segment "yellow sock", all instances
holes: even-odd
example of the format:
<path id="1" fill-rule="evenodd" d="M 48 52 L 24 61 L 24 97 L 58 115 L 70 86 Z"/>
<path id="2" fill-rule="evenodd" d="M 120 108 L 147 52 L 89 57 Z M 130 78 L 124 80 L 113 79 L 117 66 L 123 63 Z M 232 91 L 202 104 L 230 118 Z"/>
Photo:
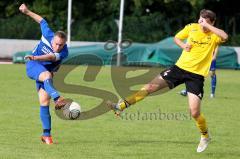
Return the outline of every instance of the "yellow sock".
<path id="1" fill-rule="evenodd" d="M 201 113 L 196 119 L 195 117 L 196 124 L 199 129 L 202 136 L 203 137 L 208 138 L 209 137 L 208 130 L 205 118 Z"/>
<path id="2" fill-rule="evenodd" d="M 146 91 L 143 87 L 141 90 L 134 94 L 126 98 L 125 101 L 121 102 L 120 105 L 119 104 L 121 110 L 123 110 L 127 107 L 133 104 L 134 104 L 139 101 L 145 98 L 148 94 L 147 89 Z"/>

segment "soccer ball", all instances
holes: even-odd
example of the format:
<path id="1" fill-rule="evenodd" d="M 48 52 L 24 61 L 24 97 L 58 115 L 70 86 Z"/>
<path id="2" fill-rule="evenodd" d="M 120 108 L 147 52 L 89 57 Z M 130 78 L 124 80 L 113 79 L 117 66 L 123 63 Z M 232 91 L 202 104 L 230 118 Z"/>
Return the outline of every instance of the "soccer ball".
<path id="1" fill-rule="evenodd" d="M 68 105 L 64 106 L 63 110 L 63 114 L 66 118 L 67 119 L 73 120 L 76 119 L 80 116 L 81 112 L 81 106 L 76 102 L 72 102 Z"/>

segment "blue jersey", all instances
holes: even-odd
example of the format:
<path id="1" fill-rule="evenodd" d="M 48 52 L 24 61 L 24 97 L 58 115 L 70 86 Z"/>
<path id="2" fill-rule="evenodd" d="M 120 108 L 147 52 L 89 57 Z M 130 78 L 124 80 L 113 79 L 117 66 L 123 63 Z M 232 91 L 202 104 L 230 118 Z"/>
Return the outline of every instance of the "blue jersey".
<path id="1" fill-rule="evenodd" d="M 42 35 L 40 42 L 38 44 L 32 52 L 32 55 L 36 56 L 47 55 L 45 54 L 55 53 L 53 50 L 52 46 L 51 44 L 54 37 L 54 32 L 49 28 L 48 24 L 44 18 L 43 20 L 41 20 L 40 24 Z M 48 71 L 53 72 L 57 71 L 63 59 L 65 59 L 68 55 L 68 49 L 66 43 L 63 48 L 57 55 L 60 55 L 57 57 L 57 61 L 39 61 L 40 64 L 44 65 L 44 66 Z"/>

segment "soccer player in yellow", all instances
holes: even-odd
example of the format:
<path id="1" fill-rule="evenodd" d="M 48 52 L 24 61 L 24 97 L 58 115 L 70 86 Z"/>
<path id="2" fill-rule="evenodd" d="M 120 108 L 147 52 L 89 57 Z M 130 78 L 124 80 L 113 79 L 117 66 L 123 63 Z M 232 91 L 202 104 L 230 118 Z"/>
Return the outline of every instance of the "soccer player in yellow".
<path id="1" fill-rule="evenodd" d="M 174 66 L 162 72 L 149 83 L 144 86 L 136 93 L 128 97 L 123 100 L 120 100 L 117 104 L 110 102 L 106 103 L 115 111 L 115 114 L 120 114 L 124 109 L 137 102 L 143 99 L 150 94 L 164 88 L 172 89 L 177 86 L 181 84 L 185 83 L 188 94 L 188 100 L 191 116 L 195 119 L 197 127 L 199 128 L 201 135 L 200 143 L 197 148 L 197 152 L 201 152 L 206 149 L 211 139 L 208 130 L 205 117 L 200 113 L 200 106 L 203 95 L 204 78 L 208 75 L 209 70 L 212 59 L 213 53 L 216 47 L 221 43 L 228 39 L 228 35 L 222 30 L 215 27 L 214 25 L 216 18 L 215 13 L 210 10 L 204 9 L 200 11 L 200 15 L 198 23 L 192 23 L 185 26 L 185 28 L 178 32 L 175 37 L 174 40 L 177 45 L 183 49 L 183 51 L 180 57 Z"/>

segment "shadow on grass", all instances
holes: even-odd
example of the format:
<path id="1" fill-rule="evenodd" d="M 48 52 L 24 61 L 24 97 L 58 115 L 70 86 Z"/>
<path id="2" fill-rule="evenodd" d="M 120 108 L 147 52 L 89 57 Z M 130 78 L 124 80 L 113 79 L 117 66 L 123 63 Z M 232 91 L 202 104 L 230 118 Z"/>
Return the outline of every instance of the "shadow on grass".
<path id="1" fill-rule="evenodd" d="M 240 152 L 225 152 L 227 151 L 219 152 L 219 150 L 216 154 L 216 151 L 212 152 L 208 152 L 210 151 L 203 153 L 204 154 L 210 158 L 218 158 L 219 159 L 224 158 L 222 159 L 229 158 L 234 158 L 239 159 L 240 157 Z"/>
<path id="2" fill-rule="evenodd" d="M 165 144 L 180 144 L 184 145 L 188 144 L 193 145 L 191 144 L 195 145 L 197 144 L 196 142 L 186 141 L 180 141 L 164 140 L 120 140 L 122 141 L 118 140 L 117 141 L 115 140 L 107 140 L 109 141 L 105 140 L 104 141 L 102 140 L 97 141 L 95 140 L 71 140 L 71 143 L 70 141 L 66 142 L 69 144 L 73 144 L 81 142 L 81 143 L 90 144 L 94 143 L 97 144 L 105 143 L 114 144 L 117 146 L 129 146 L 141 144 L 156 144 L 160 145 Z"/>
<path id="3" fill-rule="evenodd" d="M 193 143 L 195 146 L 196 142 L 184 141 L 180 141 L 164 140 L 127 140 L 129 141 L 125 140 L 124 141 L 118 142 L 117 145 L 120 146 L 128 146 L 140 144 L 156 144 L 160 145 L 165 144 L 180 144 L 184 145 L 188 144 L 192 145 Z"/>

